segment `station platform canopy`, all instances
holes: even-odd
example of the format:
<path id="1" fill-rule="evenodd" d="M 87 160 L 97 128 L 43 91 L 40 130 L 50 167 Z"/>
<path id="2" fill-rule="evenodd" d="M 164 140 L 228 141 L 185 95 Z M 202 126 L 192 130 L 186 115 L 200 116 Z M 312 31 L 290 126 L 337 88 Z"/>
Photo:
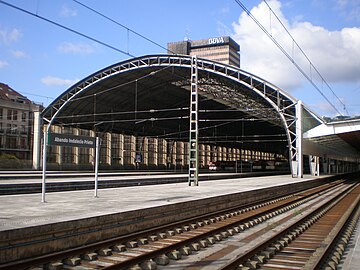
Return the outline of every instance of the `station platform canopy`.
<path id="1" fill-rule="evenodd" d="M 360 119 L 347 119 L 347 120 L 325 123 L 319 125 L 312 129 L 311 129 L 304 133 L 304 139 L 309 143 L 308 150 L 304 151 L 311 151 L 314 155 L 324 153 L 324 152 L 330 156 L 342 156 L 342 159 L 356 159 L 360 160 Z"/>
<path id="2" fill-rule="evenodd" d="M 189 133 L 191 70 L 191 56 L 183 55 L 148 55 L 119 62 L 94 73 L 69 88 L 45 109 L 42 115 L 46 124 L 74 127 L 102 132 L 110 132 L 141 136 L 147 136 L 172 140 L 189 141 Z M 294 159 L 296 152 L 296 105 L 299 101 L 271 83 L 236 67 L 219 63 L 204 59 L 197 59 L 199 105 L 198 109 L 199 127 L 199 143 L 263 151 L 289 155 L 290 159 Z M 324 125 L 324 121 L 305 106 L 302 106 L 303 124 L 303 131 L 315 130 L 317 126 Z"/>

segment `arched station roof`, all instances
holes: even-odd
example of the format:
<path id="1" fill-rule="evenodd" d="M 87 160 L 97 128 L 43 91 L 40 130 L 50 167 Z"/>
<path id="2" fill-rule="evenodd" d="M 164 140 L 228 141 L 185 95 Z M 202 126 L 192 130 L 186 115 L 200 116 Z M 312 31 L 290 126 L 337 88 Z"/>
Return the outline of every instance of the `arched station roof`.
<path id="1" fill-rule="evenodd" d="M 42 114 L 44 121 L 53 125 L 60 125 L 92 130 L 99 132 L 112 132 L 145 136 L 151 136 L 173 140 L 180 140 L 187 141 L 189 136 L 191 56 L 181 55 L 148 55 L 123 61 L 100 70 L 80 81 L 68 89 L 46 108 Z M 297 100 L 274 85 L 254 75 L 235 67 L 203 59 L 197 59 L 199 102 L 199 143 L 204 143 L 266 151 L 288 153 L 289 145 L 294 149 L 295 119 L 295 105 Z M 305 109 L 307 115 L 311 116 L 309 129 L 319 124 L 321 120 Z"/>

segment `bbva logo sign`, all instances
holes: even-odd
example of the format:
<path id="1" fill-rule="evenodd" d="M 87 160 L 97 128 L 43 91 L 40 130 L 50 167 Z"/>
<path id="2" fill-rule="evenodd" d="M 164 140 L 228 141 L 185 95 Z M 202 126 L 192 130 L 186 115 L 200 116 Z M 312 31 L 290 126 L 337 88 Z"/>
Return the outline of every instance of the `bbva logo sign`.
<path id="1" fill-rule="evenodd" d="M 208 44 L 216 44 L 223 43 L 225 42 L 223 37 L 217 37 L 213 38 L 209 38 L 208 40 Z"/>

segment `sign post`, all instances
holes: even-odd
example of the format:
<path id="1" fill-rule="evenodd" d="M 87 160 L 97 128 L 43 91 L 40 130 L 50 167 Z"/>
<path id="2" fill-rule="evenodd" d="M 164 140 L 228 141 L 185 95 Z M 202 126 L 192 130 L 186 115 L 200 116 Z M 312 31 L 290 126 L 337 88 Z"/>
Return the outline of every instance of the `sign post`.
<path id="1" fill-rule="evenodd" d="M 45 129 L 44 133 L 43 142 L 43 159 L 42 184 L 42 191 L 41 202 L 44 203 L 46 202 L 45 198 L 46 188 L 46 164 L 47 152 L 48 138 L 49 130 L 49 126 Z"/>
<path id="2" fill-rule="evenodd" d="M 99 147 L 100 149 L 99 137 L 96 137 L 96 147 L 95 156 L 96 154 L 95 161 L 95 180 L 94 197 L 97 198 L 98 196 L 98 172 L 99 156 Z"/>

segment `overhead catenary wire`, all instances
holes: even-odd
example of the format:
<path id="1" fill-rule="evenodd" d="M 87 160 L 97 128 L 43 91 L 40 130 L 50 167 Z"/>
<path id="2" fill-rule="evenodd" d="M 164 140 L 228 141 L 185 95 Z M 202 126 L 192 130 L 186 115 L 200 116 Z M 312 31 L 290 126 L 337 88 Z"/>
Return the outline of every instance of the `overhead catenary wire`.
<path id="1" fill-rule="evenodd" d="M 147 37 L 134 30 L 133 30 L 128 27 L 109 17 L 104 14 L 77 0 L 72 0 L 76 3 L 89 10 L 106 19 L 125 29 L 127 32 L 127 34 L 132 33 L 138 36 L 155 45 L 163 49 L 167 50 L 167 48 Z M 129 41 L 129 37 L 128 35 L 128 39 Z"/>
<path id="2" fill-rule="evenodd" d="M 8 6 L 16 9 L 30 15 L 41 19 L 72 32 L 82 36 L 99 43 L 110 48 L 127 55 L 132 56 L 134 56 L 122 50 L 120 50 L 110 45 L 95 39 L 80 32 L 60 24 L 44 17 L 39 15 L 23 9 L 14 5 L 8 3 L 4 1 L 0 0 L 0 3 L 4 4 Z M 142 77 L 129 82 L 127 82 L 124 84 L 109 88 L 95 94 L 93 95 L 98 95 L 115 89 L 122 86 L 142 79 L 153 75 L 157 72 L 161 71 L 160 70 L 158 71 L 152 72 Z M 148 40 L 151 41 L 151 40 L 130 29 L 123 25 L 119 24 L 120 25 L 131 31 Z M 81 100 L 79 99 L 88 98 L 86 97 L 80 97 L 79 98 L 75 98 L 71 101 Z M 82 4 L 78 1 L 74 1 L 76 2 L 80 4 Z M 111 19 L 102 14 L 101 15 L 106 17 L 109 19 Z M 98 114 L 94 113 L 94 117 Z M 168 67 L 163 68 L 166 69 L 170 67 Z M 88 96 L 89 98 L 94 96 Z M 237 118 L 236 121 L 238 121 Z"/>
<path id="3" fill-rule="evenodd" d="M 88 95 L 71 99 L 71 103 L 72 102 L 76 101 L 93 97 L 94 95 L 98 95 L 112 91 L 124 86 L 134 84 L 132 83 L 136 83 L 139 81 L 147 78 L 151 76 L 153 76 L 159 72 L 163 71 L 170 68 L 172 66 L 167 66 L 155 71 L 151 71 L 151 72 L 138 78 L 125 82 L 109 88 L 107 88 L 101 91 L 99 91 L 91 95 Z"/>
<path id="4" fill-rule="evenodd" d="M 271 7 L 267 2 L 268 1 L 264 0 L 265 3 L 268 7 L 270 11 L 276 18 L 278 22 L 279 22 L 286 32 L 290 37 L 292 41 L 300 51 L 309 63 L 311 68 L 313 68 L 321 79 L 322 81 L 328 88 L 340 103 L 341 104 L 343 105 L 345 111 L 349 114 L 346 108 L 346 106 L 344 102 L 337 96 L 335 92 L 332 88 L 324 78 L 318 70 L 304 51 L 300 46 L 292 35 L 287 28 L 280 19 Z"/>
<path id="5" fill-rule="evenodd" d="M 19 91 L 18 92 L 23 95 L 28 95 L 38 97 L 44 98 L 52 100 L 53 100 L 56 98 L 47 96 L 36 94 L 31 93 L 27 92 Z"/>
<path id="6" fill-rule="evenodd" d="M 160 117 L 154 118 L 156 117 L 151 118 L 135 119 L 128 119 L 108 120 L 101 120 L 97 119 L 96 121 L 76 122 L 58 122 L 63 126 L 78 126 L 83 125 L 96 124 L 117 123 L 121 123 L 132 122 L 135 124 L 146 122 L 162 121 L 175 120 L 187 119 L 190 117 L 188 116 L 176 116 L 174 117 Z"/>
<path id="7" fill-rule="evenodd" d="M 135 57 L 135 56 L 111 45 L 101 41 L 88 35 L 82 33 L 69 27 L 63 25 L 47 18 L 24 9 L 17 6 L 11 4 L 2 0 L 0 0 L 0 3 L 12 8 L 13 8 L 27 14 L 38 18 L 56 26 L 66 30 L 95 42 L 120 53 L 127 55 L 131 57 Z"/>
<path id="8" fill-rule="evenodd" d="M 138 113 L 150 113 L 167 112 L 176 111 L 187 110 L 190 108 L 188 107 L 180 107 L 176 108 L 171 108 L 157 109 L 141 110 L 136 111 Z M 94 114 L 97 116 L 110 116 L 119 115 L 134 114 L 135 111 L 134 110 L 129 110 L 131 111 L 118 111 L 112 112 L 98 113 Z M 62 116 L 58 116 L 57 119 L 66 118 L 66 119 L 73 118 L 77 118 L 88 117 L 95 115 L 93 114 L 89 114 L 70 115 Z"/>
<path id="9" fill-rule="evenodd" d="M 240 0 L 235 0 L 235 1 L 245 12 L 258 26 L 271 40 L 280 50 L 291 62 L 310 83 L 320 94 L 328 103 L 338 114 L 343 115 L 336 107 L 321 90 L 314 81 L 296 62 L 293 58 L 279 43 L 266 29 L 255 17 L 246 7 Z"/>
<path id="10" fill-rule="evenodd" d="M 264 2 L 267 6 L 269 8 L 270 20 L 270 33 L 271 31 L 271 14 L 273 14 L 277 20 L 281 25 L 291 39 L 292 41 L 292 48 L 293 52 L 292 53 L 293 55 L 290 60 L 299 70 L 299 66 L 295 64 L 294 57 L 294 44 L 298 48 L 310 65 L 310 71 L 309 69 L 310 76 L 306 76 L 302 73 L 325 99 L 339 114 L 340 116 L 344 116 L 324 95 L 320 89 L 315 83 L 313 79 L 312 80 L 312 75 L 311 73 L 312 69 L 315 71 L 321 80 L 332 93 L 343 107 L 348 116 L 350 114 L 349 113 L 344 102 L 340 99 L 332 88 L 319 71 L 315 66 L 307 55 L 291 34 L 290 32 L 271 7 L 267 2 L 267 0 L 264 0 Z M 354 128 L 348 124 L 347 125 L 352 129 Z M 304 125 L 304 121 L 302 120 L 303 125 Z M 272 34 L 271 32 L 271 37 L 269 38 L 272 38 Z M 302 72 L 301 69 L 300 72 Z M 256 22 L 254 19 L 253 20 Z"/>

